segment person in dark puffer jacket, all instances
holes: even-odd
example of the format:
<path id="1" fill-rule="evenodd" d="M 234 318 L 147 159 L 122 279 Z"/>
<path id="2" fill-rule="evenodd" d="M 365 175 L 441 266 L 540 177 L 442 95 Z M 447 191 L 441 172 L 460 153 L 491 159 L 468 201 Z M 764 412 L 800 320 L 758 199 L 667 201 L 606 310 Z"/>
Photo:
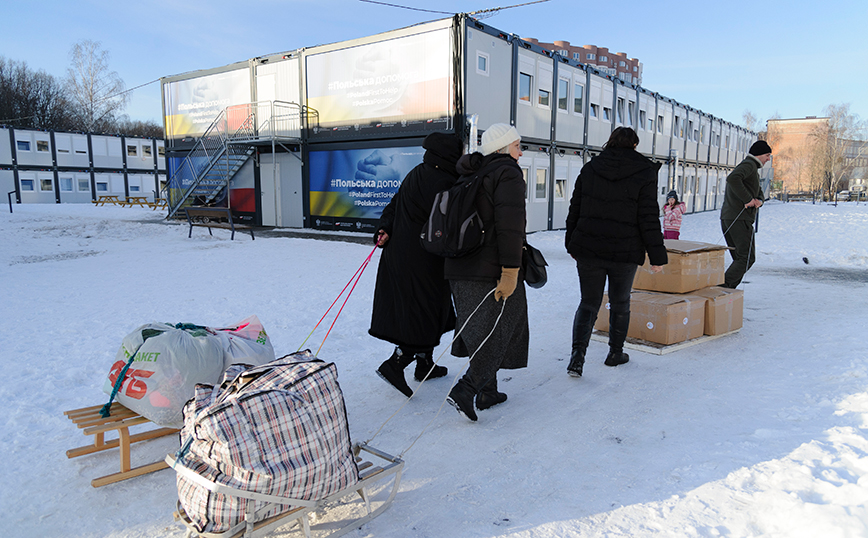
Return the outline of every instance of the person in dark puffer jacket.
<path id="1" fill-rule="evenodd" d="M 630 294 L 637 267 L 644 264 L 646 251 L 653 271 L 658 273 L 668 260 L 661 230 L 656 193 L 659 163 L 655 163 L 635 151 L 640 139 L 632 128 L 620 127 L 613 131 L 601 154 L 595 157 L 583 167 L 576 181 L 566 223 L 565 247 L 576 261 L 580 284 L 581 300 L 573 321 L 572 349 L 568 372 L 572 377 L 581 377 L 587 349 L 607 281 L 610 307 L 609 352 L 605 362 L 608 367 L 628 363 L 629 357 L 623 350 L 630 319 Z"/>
<path id="2" fill-rule="evenodd" d="M 508 395 L 498 392 L 496 374 L 499 369 L 526 368 L 528 359 L 529 333 L 526 292 L 520 268 L 526 228 L 525 196 L 526 186 L 518 160 L 522 153 L 516 128 L 505 124 L 494 124 L 483 133 L 480 151 L 462 157 L 455 166 L 464 180 L 478 173 L 483 177 L 482 187 L 478 191 L 476 204 L 485 232 L 484 244 L 477 252 L 458 258 L 447 258 L 443 271 L 450 283 L 457 314 L 456 328 L 461 331 L 452 348 L 452 354 L 459 357 L 473 356 L 467 372 L 454 386 L 448 396 L 449 403 L 470 420 L 477 421 L 474 402 L 477 409 L 483 410 L 506 401 Z M 486 296 L 493 291 L 493 297 Z"/>

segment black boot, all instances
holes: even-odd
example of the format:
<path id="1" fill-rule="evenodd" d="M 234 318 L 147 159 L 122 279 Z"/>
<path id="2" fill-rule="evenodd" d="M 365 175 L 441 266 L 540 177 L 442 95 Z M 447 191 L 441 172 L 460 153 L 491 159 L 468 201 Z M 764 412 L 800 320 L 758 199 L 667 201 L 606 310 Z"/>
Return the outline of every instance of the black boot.
<path id="1" fill-rule="evenodd" d="M 581 377 L 582 375 L 586 352 L 590 339 L 593 330 L 593 326 L 596 319 L 596 311 L 584 309 L 580 306 L 577 310 L 574 319 L 573 325 L 572 346 L 570 362 L 567 368 L 568 374 L 573 377 Z"/>
<path id="2" fill-rule="evenodd" d="M 612 367 L 629 362 L 629 356 L 623 352 L 623 346 L 626 339 L 629 325 L 630 312 L 618 312 L 610 311 L 609 352 L 604 364 Z"/>
<path id="3" fill-rule="evenodd" d="M 484 385 L 476 397 L 476 407 L 480 410 L 484 410 L 504 402 L 507 400 L 507 395 L 497 391 L 497 379 L 495 377 Z"/>
<path id="4" fill-rule="evenodd" d="M 629 362 L 629 355 L 625 353 L 621 352 L 612 351 L 610 350 L 604 363 L 607 367 L 608 366 L 614 367 Z"/>
<path id="5" fill-rule="evenodd" d="M 400 348 L 396 347 L 391 357 L 381 364 L 377 370 L 377 374 L 386 381 L 409 398 L 412 396 L 413 392 L 408 385 L 404 376 L 404 369 L 414 360 L 413 356 L 403 354 Z"/>
<path id="6" fill-rule="evenodd" d="M 414 356 L 416 363 L 414 376 L 417 381 L 421 382 L 425 379 L 432 379 L 447 376 L 448 370 L 446 367 L 435 365 L 432 359 L 433 350 L 425 352 L 417 353 Z"/>
<path id="7" fill-rule="evenodd" d="M 474 402 L 477 392 L 473 383 L 466 374 L 453 386 L 446 400 L 462 414 L 472 421 L 477 421 L 477 416 L 474 409 Z"/>

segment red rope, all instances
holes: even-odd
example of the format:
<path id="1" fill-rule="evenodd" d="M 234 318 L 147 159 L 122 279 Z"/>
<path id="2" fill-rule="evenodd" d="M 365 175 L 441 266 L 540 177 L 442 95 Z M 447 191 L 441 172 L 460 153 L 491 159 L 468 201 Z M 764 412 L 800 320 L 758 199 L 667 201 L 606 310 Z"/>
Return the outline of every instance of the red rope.
<path id="1" fill-rule="evenodd" d="M 332 303 L 318 322 L 299 347 L 297 351 L 300 351 L 301 349 L 313 333 L 319 326 L 349 286 L 352 284 L 352 286 L 330 327 L 317 352 L 318 354 L 336 321 L 360 278 L 377 248 L 376 245 L 361 265 L 356 271 Z"/>

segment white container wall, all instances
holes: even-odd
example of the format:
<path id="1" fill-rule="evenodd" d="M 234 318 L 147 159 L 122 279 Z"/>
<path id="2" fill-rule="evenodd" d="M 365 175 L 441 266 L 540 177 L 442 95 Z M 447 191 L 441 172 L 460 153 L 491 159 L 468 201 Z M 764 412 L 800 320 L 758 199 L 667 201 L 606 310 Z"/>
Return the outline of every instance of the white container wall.
<path id="1" fill-rule="evenodd" d="M 38 131 L 21 131 L 15 130 L 16 153 L 18 158 L 18 164 L 25 166 L 35 166 L 52 167 L 52 162 L 49 133 Z"/>
<path id="2" fill-rule="evenodd" d="M 518 73 L 516 90 L 518 98 L 516 112 L 515 125 L 522 137 L 529 137 L 537 139 L 549 139 L 551 134 L 553 69 L 551 58 L 520 48 L 518 54 Z"/>
<path id="3" fill-rule="evenodd" d="M 586 103 L 586 73 L 582 69 L 563 63 L 559 63 L 558 72 L 558 96 L 555 140 L 561 144 L 580 145 L 584 144 L 585 109 Z"/>
<path id="4" fill-rule="evenodd" d="M 492 99 L 491 96 L 503 92 L 509 92 L 512 84 L 512 67 L 513 45 L 504 38 L 469 28 L 467 32 L 466 57 L 466 75 L 465 96 L 468 114 L 477 114 L 479 130 L 483 130 L 495 123 L 510 123 L 510 112 L 512 104 L 509 99 Z M 519 94 L 515 92 L 515 100 L 519 100 Z"/>
<path id="5" fill-rule="evenodd" d="M 673 103 L 657 98 L 657 119 L 655 123 L 655 128 L 656 135 L 654 153 L 656 157 L 669 158 L 671 149 L 673 149 L 674 117 Z M 679 156 L 683 156 L 679 150 Z"/>
<path id="6" fill-rule="evenodd" d="M 636 131 L 640 141 L 637 151 L 646 155 L 652 155 L 655 141 L 655 130 L 654 126 L 655 120 L 655 97 L 640 91 L 638 95 L 638 115 L 636 123 Z"/>

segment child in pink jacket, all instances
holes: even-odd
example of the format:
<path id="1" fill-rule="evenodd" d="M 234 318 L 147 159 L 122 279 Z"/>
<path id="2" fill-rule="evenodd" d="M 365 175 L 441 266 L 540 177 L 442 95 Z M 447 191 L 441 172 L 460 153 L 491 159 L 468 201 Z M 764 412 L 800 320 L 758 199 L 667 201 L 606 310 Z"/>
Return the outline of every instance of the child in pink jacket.
<path id="1" fill-rule="evenodd" d="M 663 239 L 679 239 L 682 217 L 686 209 L 686 204 L 678 201 L 677 191 L 673 190 L 667 194 L 667 201 L 663 209 L 664 214 L 663 225 Z"/>

